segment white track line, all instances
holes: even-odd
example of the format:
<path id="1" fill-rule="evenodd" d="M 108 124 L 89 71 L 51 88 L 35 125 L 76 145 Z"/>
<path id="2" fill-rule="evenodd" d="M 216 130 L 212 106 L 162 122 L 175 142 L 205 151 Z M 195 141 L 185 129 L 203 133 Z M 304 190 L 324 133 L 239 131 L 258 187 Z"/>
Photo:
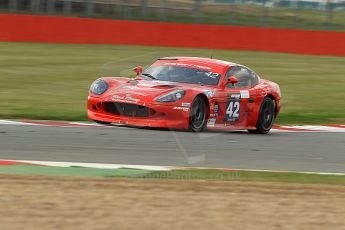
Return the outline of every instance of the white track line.
<path id="1" fill-rule="evenodd" d="M 294 171 L 290 171 L 274 170 L 266 170 L 250 169 L 239 169 L 245 171 L 250 171 L 248 172 L 252 171 L 255 172 L 253 171 L 260 172 L 276 172 L 280 173 L 278 172 L 285 173 L 293 173 L 310 174 L 327 175 L 332 175 L 345 176 L 345 173 L 340 173 L 324 172 L 307 172 L 303 171 L 303 172 Z"/>
<path id="2" fill-rule="evenodd" d="M 58 167 L 83 167 L 88 168 L 109 169 L 117 169 L 124 168 L 135 169 L 139 169 L 153 171 L 167 171 L 171 169 L 168 167 L 162 166 L 158 166 L 138 165 L 116 164 L 95 163 L 90 163 L 70 162 L 65 162 L 45 161 L 41 161 L 21 160 L 7 160 L 10 161 L 31 164 L 47 166 Z"/>
<path id="3" fill-rule="evenodd" d="M 20 126 L 29 125 L 36 125 L 38 124 L 33 124 L 22 122 L 17 121 L 5 120 L 0 120 L 0 125 L 22 125 Z"/>
<path id="4" fill-rule="evenodd" d="M 83 122 L 85 123 L 81 122 L 68 122 L 68 124 L 77 125 L 84 126 L 88 126 L 95 127 L 93 126 L 102 127 L 107 126 L 105 125 L 99 124 L 93 123 L 95 124 L 89 123 Z"/>
<path id="5" fill-rule="evenodd" d="M 281 128 L 294 129 L 297 131 L 290 130 L 286 130 L 276 129 L 273 128 L 272 130 L 279 131 L 296 132 L 306 132 L 310 131 L 317 132 L 345 132 L 345 126 L 344 128 L 340 128 L 328 126 L 312 125 L 302 125 L 298 126 L 280 126 Z"/>
<path id="6" fill-rule="evenodd" d="M 239 171 L 258 172 L 265 172 L 284 173 L 293 173 L 308 174 L 327 175 L 332 175 L 345 176 L 345 173 L 335 172 L 319 172 L 301 171 L 295 171 L 277 170 L 271 170 L 253 169 L 247 169 L 229 168 L 217 168 L 199 167 L 181 167 L 165 166 L 171 169 L 182 170 L 195 169 L 208 170 L 212 169 L 213 170 L 225 170 L 230 172 L 232 171 L 234 172 Z"/>
<path id="7" fill-rule="evenodd" d="M 10 125 L 33 126 L 42 126 L 65 127 L 69 127 L 67 128 L 74 127 L 109 127 L 117 128 L 121 127 L 117 125 L 112 126 L 108 126 L 94 123 L 84 122 L 76 122 L 62 121 L 58 121 L 59 124 L 49 123 L 52 121 L 32 121 L 32 124 L 30 121 L 26 122 L 7 120 L 0 120 L 0 125 Z M 305 132 L 307 133 L 324 132 L 345 133 L 345 125 L 342 127 L 323 126 L 317 125 L 302 125 L 298 126 L 284 126 L 274 127 L 271 132 Z M 37 124 L 34 122 L 38 122 Z"/>
<path id="8" fill-rule="evenodd" d="M 91 163 L 69 162 L 65 162 L 43 161 L 21 160 L 14 160 L 0 159 L 0 161 L 7 161 L 37 165 L 56 167 L 83 167 L 87 168 L 110 169 L 117 169 L 124 168 L 135 169 L 139 169 L 151 171 L 161 171 L 182 170 L 195 169 L 220 170 L 224 170 L 236 172 L 240 171 L 259 172 L 264 172 L 287 173 L 292 173 L 309 174 L 326 175 L 330 175 L 345 176 L 345 173 L 335 172 L 325 172 L 295 171 L 272 170 L 252 169 L 247 169 L 225 168 L 218 168 L 196 167 L 188 167 L 166 166 L 162 166 L 140 165 L 114 164 L 96 163 Z"/>

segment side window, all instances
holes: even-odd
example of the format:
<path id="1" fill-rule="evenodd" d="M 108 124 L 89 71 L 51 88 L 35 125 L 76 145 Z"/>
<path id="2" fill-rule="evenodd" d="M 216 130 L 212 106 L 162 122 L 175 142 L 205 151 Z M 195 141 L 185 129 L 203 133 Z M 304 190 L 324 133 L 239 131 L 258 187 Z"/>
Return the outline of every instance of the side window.
<path id="1" fill-rule="evenodd" d="M 231 76 L 234 76 L 239 70 L 240 72 L 240 67 L 238 66 L 235 66 L 231 67 L 228 71 L 226 75 L 226 79 L 227 79 Z"/>
<path id="2" fill-rule="evenodd" d="M 256 75 L 253 75 L 253 72 L 246 68 L 241 66 L 233 66 L 228 72 L 226 76 L 227 80 L 230 76 L 233 76 L 237 78 L 238 79 L 238 83 L 237 83 L 233 86 L 230 84 L 228 84 L 228 88 L 248 88 L 253 86 L 254 85 L 254 80 Z"/>
<path id="3" fill-rule="evenodd" d="M 259 78 L 255 72 L 251 70 L 250 69 L 252 76 L 252 83 L 251 81 L 252 84 L 250 85 L 254 86 L 258 84 L 259 82 Z"/>

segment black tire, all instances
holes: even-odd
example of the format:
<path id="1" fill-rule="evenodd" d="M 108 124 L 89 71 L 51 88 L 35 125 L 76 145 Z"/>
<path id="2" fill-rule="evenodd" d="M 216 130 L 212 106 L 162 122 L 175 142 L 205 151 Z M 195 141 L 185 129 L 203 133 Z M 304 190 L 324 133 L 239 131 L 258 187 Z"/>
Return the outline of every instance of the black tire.
<path id="1" fill-rule="evenodd" d="M 206 103 L 202 97 L 199 96 L 195 98 L 191 106 L 189 121 L 189 129 L 194 132 L 199 132 L 203 131 L 206 127 L 207 122 L 206 121 L 207 107 Z"/>
<path id="2" fill-rule="evenodd" d="M 95 120 L 92 120 L 95 122 L 99 124 L 106 125 L 110 125 L 111 123 L 112 122 L 107 122 Z"/>
<path id="3" fill-rule="evenodd" d="M 265 97 L 262 102 L 260 109 L 259 115 L 255 130 L 247 130 L 251 133 L 260 134 L 267 134 L 271 129 L 275 119 L 275 104 L 273 100 L 269 97 Z"/>

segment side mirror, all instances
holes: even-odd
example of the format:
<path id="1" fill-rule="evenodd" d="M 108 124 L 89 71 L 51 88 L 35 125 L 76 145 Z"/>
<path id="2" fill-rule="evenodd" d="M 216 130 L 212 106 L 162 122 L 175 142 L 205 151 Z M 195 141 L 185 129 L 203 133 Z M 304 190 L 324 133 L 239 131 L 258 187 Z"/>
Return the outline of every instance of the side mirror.
<path id="1" fill-rule="evenodd" d="M 136 67 L 132 70 L 136 73 L 138 74 L 136 75 L 140 75 L 143 71 L 143 70 L 142 66 L 138 66 Z"/>
<path id="2" fill-rule="evenodd" d="M 229 83 L 233 85 L 237 83 L 238 83 L 238 79 L 236 77 L 232 76 L 230 76 L 228 80 L 228 84 Z"/>

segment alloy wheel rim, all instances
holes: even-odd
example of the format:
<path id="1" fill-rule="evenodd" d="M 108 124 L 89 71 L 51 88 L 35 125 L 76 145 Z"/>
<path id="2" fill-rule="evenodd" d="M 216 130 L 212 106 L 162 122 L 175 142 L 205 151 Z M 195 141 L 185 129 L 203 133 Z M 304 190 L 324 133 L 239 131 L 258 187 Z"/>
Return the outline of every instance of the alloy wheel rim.
<path id="1" fill-rule="evenodd" d="M 199 99 L 198 101 L 197 101 L 193 104 L 192 111 L 192 124 L 193 128 L 198 129 L 199 129 L 204 125 L 205 117 L 205 108 L 204 104 L 201 103 Z"/>
<path id="2" fill-rule="evenodd" d="M 269 128 L 270 128 L 273 122 L 273 107 L 272 103 L 271 103 L 268 101 L 266 101 L 264 105 L 263 113 L 262 114 L 263 124 L 264 128 L 268 129 Z"/>

